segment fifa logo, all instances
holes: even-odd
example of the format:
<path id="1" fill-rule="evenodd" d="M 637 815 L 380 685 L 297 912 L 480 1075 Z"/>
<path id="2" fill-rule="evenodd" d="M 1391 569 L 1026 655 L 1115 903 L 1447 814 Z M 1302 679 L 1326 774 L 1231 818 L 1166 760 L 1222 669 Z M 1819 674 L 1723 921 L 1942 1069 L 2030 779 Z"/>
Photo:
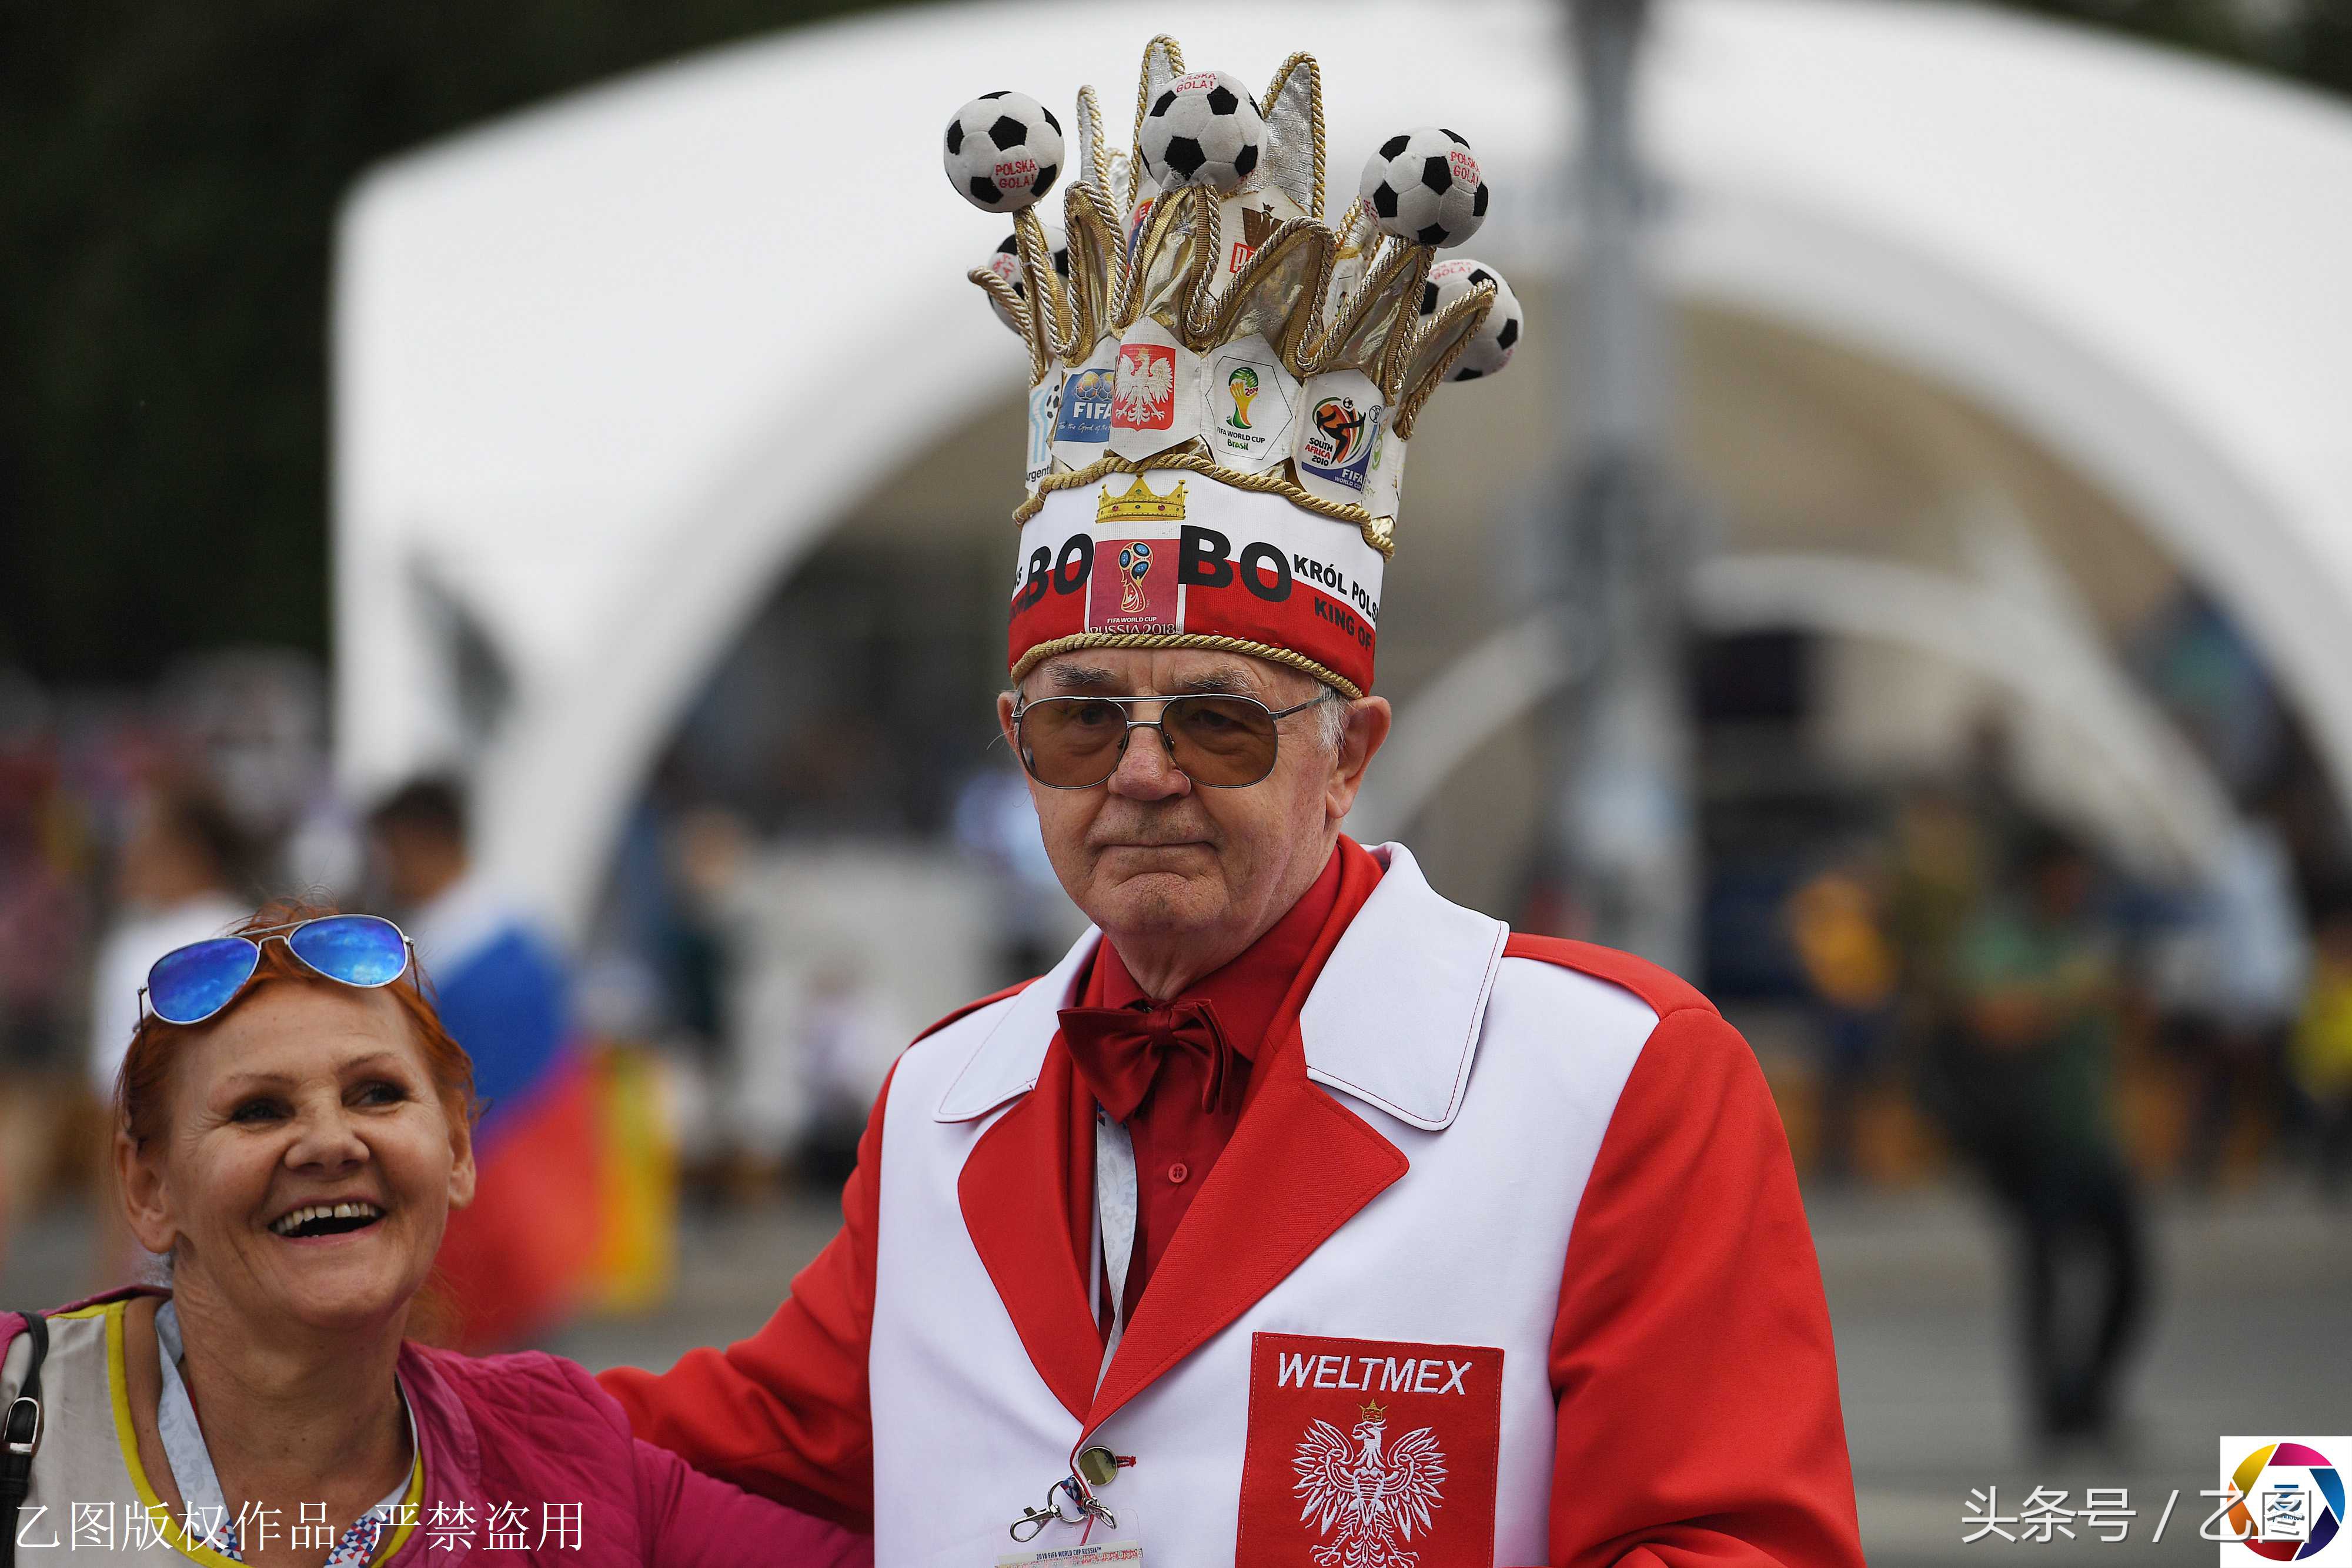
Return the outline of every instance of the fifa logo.
<path id="1" fill-rule="evenodd" d="M 1121 595 L 1119 612 L 1124 615 L 1140 614 L 1148 608 L 1141 581 L 1150 570 L 1152 549 L 1149 542 L 1136 541 L 1121 549 L 1118 558 L 1121 579 Z"/>
<path id="2" fill-rule="evenodd" d="M 1260 382 L 1256 371 L 1248 365 L 1241 365 L 1234 371 L 1228 380 L 1228 389 L 1234 407 L 1224 423 L 1237 429 L 1246 430 L 1252 428 L 1248 414 L 1250 403 L 1258 393 Z"/>

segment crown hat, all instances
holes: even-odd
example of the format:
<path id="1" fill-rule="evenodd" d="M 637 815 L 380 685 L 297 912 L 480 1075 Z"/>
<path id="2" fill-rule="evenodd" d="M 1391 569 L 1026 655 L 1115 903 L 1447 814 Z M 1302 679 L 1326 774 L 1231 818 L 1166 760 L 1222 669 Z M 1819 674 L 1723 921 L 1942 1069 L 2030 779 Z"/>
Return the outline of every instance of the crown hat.
<path id="1" fill-rule="evenodd" d="M 1071 136 L 1038 100 L 1009 90 L 971 99 L 948 125 L 944 161 L 951 184 L 977 207 L 1013 216 L 1013 232 L 971 277 L 1027 350 L 1031 378 L 1025 498 L 1013 514 L 1022 536 L 1011 601 L 1010 669 L 1016 681 L 1043 658 L 1088 646 L 1224 648 L 1290 664 L 1355 697 L 1370 688 L 1381 575 L 1393 544 L 1403 460 L 1418 417 L 1440 382 L 1488 375 L 1507 362 L 1521 329 L 1518 304 L 1494 268 L 1435 253 L 1469 236 L 1485 218 L 1489 194 L 1467 141 L 1437 126 L 1391 136 L 1366 162 L 1358 195 L 1334 225 L 1326 223 L 1325 131 L 1318 64 L 1294 54 L 1258 99 L 1224 71 L 1187 71 L 1178 44 L 1162 36 L 1146 46 L 1131 141 L 1113 152 L 1094 89 L 1080 89 Z M 1123 581 L 1121 550 L 1166 541 L 1174 570 Z M 1035 208 L 1059 184 L 1064 235 L 1049 232 Z"/>

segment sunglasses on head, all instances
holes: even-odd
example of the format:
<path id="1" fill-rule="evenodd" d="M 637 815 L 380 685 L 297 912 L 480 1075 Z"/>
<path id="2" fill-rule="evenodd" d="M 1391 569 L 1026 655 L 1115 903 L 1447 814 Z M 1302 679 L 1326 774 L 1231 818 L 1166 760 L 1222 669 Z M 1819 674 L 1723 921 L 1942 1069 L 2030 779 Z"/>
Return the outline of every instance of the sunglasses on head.
<path id="1" fill-rule="evenodd" d="M 1040 785 L 1061 789 L 1087 789 L 1105 781 L 1117 771 L 1135 728 L 1156 729 L 1171 764 L 1199 786 L 1222 789 L 1258 784 L 1272 773 L 1278 752 L 1278 721 L 1329 699 L 1327 694 L 1276 711 L 1252 697 L 1225 695 L 1201 695 L 1169 697 L 1064 695 L 1044 697 L 1023 705 L 1013 715 L 1015 737 L 1024 768 Z M 1142 702 L 1161 703 L 1159 717 L 1140 720 L 1130 716 L 1127 706 Z"/>
<path id="2" fill-rule="evenodd" d="M 359 988 L 378 988 L 390 984 L 409 969 L 414 953 L 408 938 L 394 923 L 376 915 L 340 914 L 243 934 L 208 939 L 175 948 L 154 963 L 141 991 L 142 1005 L 166 1022 L 181 1025 L 199 1024 L 222 1011 L 255 976 L 267 941 L 282 941 L 298 960 L 322 977 Z"/>

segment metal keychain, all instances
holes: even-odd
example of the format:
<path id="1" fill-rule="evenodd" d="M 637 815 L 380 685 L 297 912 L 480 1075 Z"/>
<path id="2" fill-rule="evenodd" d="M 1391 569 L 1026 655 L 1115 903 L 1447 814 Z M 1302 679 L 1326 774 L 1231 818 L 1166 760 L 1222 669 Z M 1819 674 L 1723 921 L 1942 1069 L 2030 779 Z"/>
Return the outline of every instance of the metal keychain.
<path id="1" fill-rule="evenodd" d="M 1118 1526 L 1116 1515 L 1092 1495 L 1085 1482 L 1073 1472 L 1054 1484 L 1043 1508 L 1024 1507 L 1022 1517 L 1007 1528 L 1012 1540 L 1024 1544 L 1036 1538 L 1047 1524 L 1057 1521 L 1070 1525 L 1085 1524 L 1090 1520 L 1114 1530 Z M 1062 1500 L 1066 1495 L 1077 1510 L 1076 1516 L 1062 1513 Z"/>

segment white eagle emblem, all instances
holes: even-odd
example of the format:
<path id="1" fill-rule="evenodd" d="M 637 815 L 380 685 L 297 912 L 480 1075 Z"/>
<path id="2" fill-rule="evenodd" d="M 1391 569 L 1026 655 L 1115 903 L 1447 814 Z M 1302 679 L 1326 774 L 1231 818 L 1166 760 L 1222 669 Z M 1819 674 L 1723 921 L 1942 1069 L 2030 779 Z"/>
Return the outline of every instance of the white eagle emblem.
<path id="1" fill-rule="evenodd" d="M 1416 1427 L 1383 1452 L 1387 1411 L 1377 1404 L 1368 1404 L 1348 1438 L 1328 1421 L 1314 1420 L 1302 1439 L 1293 1463 L 1298 1476 L 1294 1490 L 1304 1501 L 1301 1521 L 1313 1521 L 1319 1537 L 1338 1529 L 1337 1539 L 1314 1544 L 1310 1552 L 1320 1568 L 1413 1568 L 1419 1555 L 1402 1547 L 1417 1531 L 1428 1535 L 1446 1474 L 1444 1458 L 1431 1427 Z"/>
<path id="2" fill-rule="evenodd" d="M 1114 390 L 1115 410 L 1132 425 L 1148 425 L 1156 423 L 1168 407 L 1174 389 L 1174 366 L 1171 353 L 1152 354 L 1146 346 L 1122 351 L 1118 361 Z"/>

